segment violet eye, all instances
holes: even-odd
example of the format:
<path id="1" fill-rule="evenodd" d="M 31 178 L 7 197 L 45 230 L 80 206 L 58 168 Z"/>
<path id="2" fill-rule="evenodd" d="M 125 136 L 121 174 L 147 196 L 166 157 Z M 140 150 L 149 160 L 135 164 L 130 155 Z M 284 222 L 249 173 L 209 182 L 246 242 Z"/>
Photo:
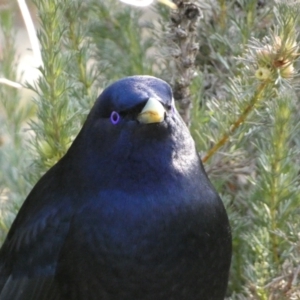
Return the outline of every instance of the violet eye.
<path id="1" fill-rule="evenodd" d="M 110 119 L 112 124 L 115 125 L 119 122 L 120 118 L 120 115 L 115 111 L 114 110 L 111 114 Z"/>

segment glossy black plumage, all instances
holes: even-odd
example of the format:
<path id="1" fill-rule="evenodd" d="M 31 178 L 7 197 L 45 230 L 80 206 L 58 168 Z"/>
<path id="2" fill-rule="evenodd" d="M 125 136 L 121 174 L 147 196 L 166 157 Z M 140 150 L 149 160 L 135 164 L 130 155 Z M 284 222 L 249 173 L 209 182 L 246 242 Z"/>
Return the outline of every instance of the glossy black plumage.
<path id="1" fill-rule="evenodd" d="M 78 136 L 65 156 L 40 179 L 25 201 L 10 230 L 0 253 L 0 300 L 94 299 L 101 300 L 210 300 L 224 299 L 228 278 L 231 254 L 231 238 L 227 215 L 220 199 L 208 179 L 196 151 L 193 140 L 174 106 L 171 89 L 164 81 L 148 76 L 133 76 L 121 80 L 108 87 L 97 100 Z M 136 120 L 150 97 L 162 102 L 166 112 L 163 122 L 146 124 Z M 119 113 L 120 121 L 113 125 L 110 116 L 113 110 Z"/>

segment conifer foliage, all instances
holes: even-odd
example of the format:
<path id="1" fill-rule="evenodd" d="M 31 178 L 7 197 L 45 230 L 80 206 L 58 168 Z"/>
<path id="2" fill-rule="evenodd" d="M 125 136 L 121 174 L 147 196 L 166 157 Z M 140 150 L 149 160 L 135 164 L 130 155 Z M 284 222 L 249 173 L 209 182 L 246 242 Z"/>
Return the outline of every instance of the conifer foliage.
<path id="1" fill-rule="evenodd" d="M 63 156 L 77 134 L 92 104 L 102 89 L 110 83 L 124 76 L 144 74 L 160 77 L 172 85 L 175 99 L 185 121 L 189 125 L 207 171 L 225 203 L 231 222 L 233 237 L 233 259 L 227 299 L 257 299 L 261 300 L 300 299 L 300 108 L 298 84 L 299 80 L 299 26 L 300 4 L 295 1 L 230 0 L 198 1 L 174 0 L 176 8 L 156 2 L 147 7 L 140 8 L 117 1 L 82 0 L 34 0 L 34 13 L 38 14 L 38 37 L 41 49 L 42 65 L 38 67 L 40 76 L 34 83 L 29 83 L 17 73 L 18 57 L 15 40 L 16 32 L 16 10 L 11 3 L 0 7 L 0 236 L 2 242 L 22 202 L 33 185 L 43 173 Z M 23 81 L 23 85 L 11 84 Z"/>

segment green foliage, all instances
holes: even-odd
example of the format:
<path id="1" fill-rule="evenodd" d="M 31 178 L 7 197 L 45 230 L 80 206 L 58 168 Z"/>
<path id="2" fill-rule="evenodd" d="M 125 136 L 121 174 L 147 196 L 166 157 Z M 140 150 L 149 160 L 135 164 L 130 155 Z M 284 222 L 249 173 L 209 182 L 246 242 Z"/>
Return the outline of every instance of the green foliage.
<path id="1" fill-rule="evenodd" d="M 196 28 L 199 51 L 194 64 L 189 65 L 189 74 L 195 74 L 193 79 L 188 79 L 187 88 L 192 96 L 191 130 L 210 177 L 224 200 L 231 220 L 234 253 L 227 299 L 298 299 L 300 295 L 299 270 L 300 258 L 300 181 L 299 177 L 300 149 L 299 127 L 300 123 L 300 107 L 297 83 L 298 57 L 299 4 L 286 2 L 230 0 L 194 2 L 201 7 L 203 17 Z M 169 21 L 169 9 L 159 4 L 150 8 L 140 9 L 126 5 L 118 1 L 84 1 L 35 0 L 40 22 L 39 33 L 43 62 L 39 68 L 40 76 L 36 83 L 25 85 L 35 93 L 31 101 L 23 100 L 23 90 L 0 84 L 0 239 L 3 239 L 18 209 L 32 186 L 45 171 L 63 156 L 77 134 L 91 106 L 103 87 L 121 77 L 136 74 L 156 75 L 173 84 L 179 76 L 178 69 L 183 66 L 181 59 L 185 42 L 177 38 L 174 44 L 174 21 L 171 29 Z M 19 80 L 16 74 L 17 58 L 14 42 L 14 13 L 10 10 L 2 10 L 0 20 L 3 45 L 0 61 L 0 76 L 15 81 Z M 181 49 L 181 54 L 176 56 L 177 49 Z"/>
<path id="2" fill-rule="evenodd" d="M 151 23 L 143 19 L 143 11 L 138 9 L 132 9 L 132 7 L 121 4 L 116 1 L 96 1 L 91 4 L 93 13 L 91 15 L 92 21 L 90 29 L 90 36 L 95 44 L 96 48 L 96 59 L 106 63 L 106 68 L 104 68 L 105 77 L 113 81 L 125 76 L 146 74 L 151 75 L 155 73 L 154 68 L 157 66 L 154 57 L 150 55 L 151 49 L 153 45 L 153 39 L 149 33 L 151 33 Z"/>
<path id="3" fill-rule="evenodd" d="M 194 115 L 191 129 L 199 149 L 206 151 L 203 157 L 207 171 L 226 201 L 232 225 L 234 251 L 230 287 L 231 299 L 296 299 L 300 297 L 299 276 L 299 234 L 300 230 L 299 205 L 300 201 L 299 168 L 299 99 L 296 72 L 298 53 L 298 24 L 299 6 L 280 3 L 271 9 L 268 2 L 264 7 L 259 7 L 257 1 L 238 2 L 220 1 L 220 6 L 207 11 L 204 17 L 207 26 L 199 29 L 200 42 L 199 67 L 203 72 L 203 80 L 199 86 L 198 102 L 201 108 Z M 201 49 L 209 49 L 208 56 L 201 57 Z M 251 3 L 251 10 L 245 10 Z"/>
<path id="4" fill-rule="evenodd" d="M 0 90 L 0 164 L 1 168 L 0 175 L 0 240 L 2 242 L 20 206 L 27 194 L 30 188 L 27 178 L 26 169 L 30 161 L 31 154 L 26 146 L 25 136 L 27 135 L 25 122 L 33 115 L 33 108 L 32 104 L 21 101 L 21 96 L 19 90 L 7 85 L 1 85 Z M 12 13 L 8 11 L 0 11 L 0 20 L 1 36 L 2 40 L 5 45 L 1 50 L 0 71 L 1 77 L 14 81 L 18 80 L 17 73 L 17 55 L 15 49 L 14 31 Z"/>
<path id="5" fill-rule="evenodd" d="M 28 85 L 36 94 L 34 99 L 37 107 L 37 118 L 30 123 L 31 129 L 35 132 L 35 136 L 32 142 L 33 146 L 37 153 L 37 157 L 35 161 L 35 172 L 38 177 L 63 156 L 67 150 L 78 131 L 80 119 L 75 118 L 75 114 L 81 112 L 81 107 L 78 103 L 77 99 L 71 95 L 73 87 L 77 84 L 77 69 L 82 67 L 76 56 L 77 44 L 72 46 L 76 49 L 69 51 L 65 46 L 69 41 L 69 36 L 71 36 L 73 27 L 66 22 L 61 21 L 66 17 L 68 10 L 68 6 L 59 1 L 37 1 L 36 4 L 38 9 L 41 22 L 41 29 L 38 36 L 41 44 L 43 65 L 39 67 L 41 75 L 35 85 Z"/>

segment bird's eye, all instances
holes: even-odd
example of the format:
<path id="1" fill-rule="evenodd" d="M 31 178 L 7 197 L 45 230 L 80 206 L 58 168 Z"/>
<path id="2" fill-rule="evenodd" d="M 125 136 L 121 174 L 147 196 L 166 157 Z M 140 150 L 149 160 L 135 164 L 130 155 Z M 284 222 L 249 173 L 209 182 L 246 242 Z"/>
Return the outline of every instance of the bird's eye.
<path id="1" fill-rule="evenodd" d="M 113 111 L 110 116 L 111 123 L 114 125 L 116 125 L 120 120 L 120 115 L 115 111 Z"/>

